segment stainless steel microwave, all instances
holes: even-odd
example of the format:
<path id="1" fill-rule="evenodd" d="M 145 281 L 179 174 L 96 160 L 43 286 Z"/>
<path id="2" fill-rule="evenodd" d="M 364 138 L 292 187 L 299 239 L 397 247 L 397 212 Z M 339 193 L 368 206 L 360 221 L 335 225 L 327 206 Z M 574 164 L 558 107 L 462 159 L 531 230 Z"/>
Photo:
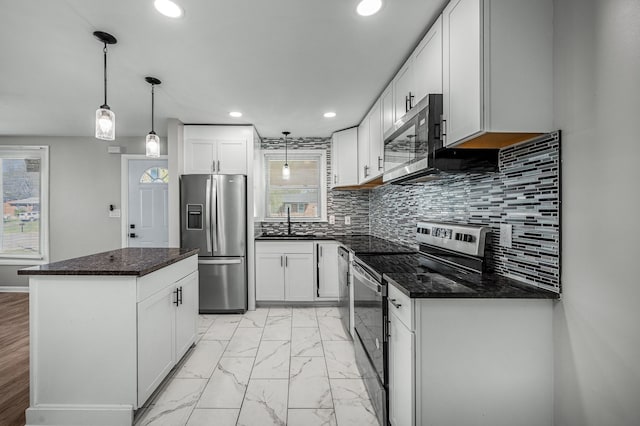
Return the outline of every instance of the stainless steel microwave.
<path id="1" fill-rule="evenodd" d="M 383 182 L 395 181 L 409 175 L 431 168 L 436 150 L 443 148 L 440 125 L 442 112 L 442 94 L 429 94 L 400 120 L 394 124 L 394 128 L 385 134 L 384 147 L 384 167 Z"/>

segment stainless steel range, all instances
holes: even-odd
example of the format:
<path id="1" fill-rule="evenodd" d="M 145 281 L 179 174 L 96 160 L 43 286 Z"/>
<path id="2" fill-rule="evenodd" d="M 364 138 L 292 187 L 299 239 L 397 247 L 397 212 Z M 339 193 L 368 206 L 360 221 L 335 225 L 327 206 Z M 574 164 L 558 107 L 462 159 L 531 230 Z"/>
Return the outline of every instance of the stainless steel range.
<path id="1" fill-rule="evenodd" d="M 381 425 L 387 425 L 388 393 L 388 373 L 387 368 L 388 344 L 387 279 L 399 280 L 408 279 L 420 280 L 426 285 L 458 292 L 473 291 L 463 284 L 472 277 L 481 275 L 485 268 L 484 255 L 486 236 L 490 228 L 482 226 L 432 222 L 422 222 L 417 225 L 416 238 L 420 251 L 415 253 L 372 255 L 357 254 L 352 263 L 354 294 L 354 327 L 356 332 L 355 347 L 357 364 Z"/>

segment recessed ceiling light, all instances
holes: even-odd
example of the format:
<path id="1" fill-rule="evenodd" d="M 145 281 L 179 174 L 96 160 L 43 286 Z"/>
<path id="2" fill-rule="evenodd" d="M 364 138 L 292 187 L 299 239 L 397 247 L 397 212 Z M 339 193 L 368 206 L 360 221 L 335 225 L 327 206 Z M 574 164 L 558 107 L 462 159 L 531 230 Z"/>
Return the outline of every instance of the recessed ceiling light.
<path id="1" fill-rule="evenodd" d="M 168 17 L 174 18 L 178 18 L 182 16 L 183 12 L 182 8 L 172 1 L 170 0 L 155 0 L 154 3 L 155 8 L 162 14 Z"/>
<path id="2" fill-rule="evenodd" d="M 324 112 L 324 117 L 327 118 L 332 118 L 336 116 L 336 113 L 334 112 L 326 112 L 325 114 Z"/>
<path id="3" fill-rule="evenodd" d="M 242 117 L 242 113 L 237 111 L 233 111 L 229 113 L 230 116 L 236 118 Z"/>
<path id="4" fill-rule="evenodd" d="M 370 16 L 378 12 L 382 5 L 382 0 L 362 0 L 357 7 L 357 13 L 363 16 Z"/>

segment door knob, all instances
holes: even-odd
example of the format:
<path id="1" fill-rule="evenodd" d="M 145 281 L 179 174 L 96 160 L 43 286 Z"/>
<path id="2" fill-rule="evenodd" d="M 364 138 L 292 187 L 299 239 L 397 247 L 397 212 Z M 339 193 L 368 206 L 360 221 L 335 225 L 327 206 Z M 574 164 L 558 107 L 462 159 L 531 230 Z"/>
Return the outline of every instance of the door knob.
<path id="1" fill-rule="evenodd" d="M 131 238 L 137 238 L 138 236 L 134 233 L 130 233 L 129 236 Z"/>

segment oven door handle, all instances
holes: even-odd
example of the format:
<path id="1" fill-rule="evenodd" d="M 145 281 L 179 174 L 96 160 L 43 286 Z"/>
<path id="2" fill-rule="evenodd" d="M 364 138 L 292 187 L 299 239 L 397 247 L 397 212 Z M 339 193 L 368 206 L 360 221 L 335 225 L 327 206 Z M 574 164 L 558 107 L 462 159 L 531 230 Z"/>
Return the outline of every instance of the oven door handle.
<path id="1" fill-rule="evenodd" d="M 371 277 L 357 264 L 353 262 L 354 278 L 360 278 L 359 282 L 360 282 L 370 289 L 381 295 L 382 293 L 381 285 L 379 284 Z"/>

